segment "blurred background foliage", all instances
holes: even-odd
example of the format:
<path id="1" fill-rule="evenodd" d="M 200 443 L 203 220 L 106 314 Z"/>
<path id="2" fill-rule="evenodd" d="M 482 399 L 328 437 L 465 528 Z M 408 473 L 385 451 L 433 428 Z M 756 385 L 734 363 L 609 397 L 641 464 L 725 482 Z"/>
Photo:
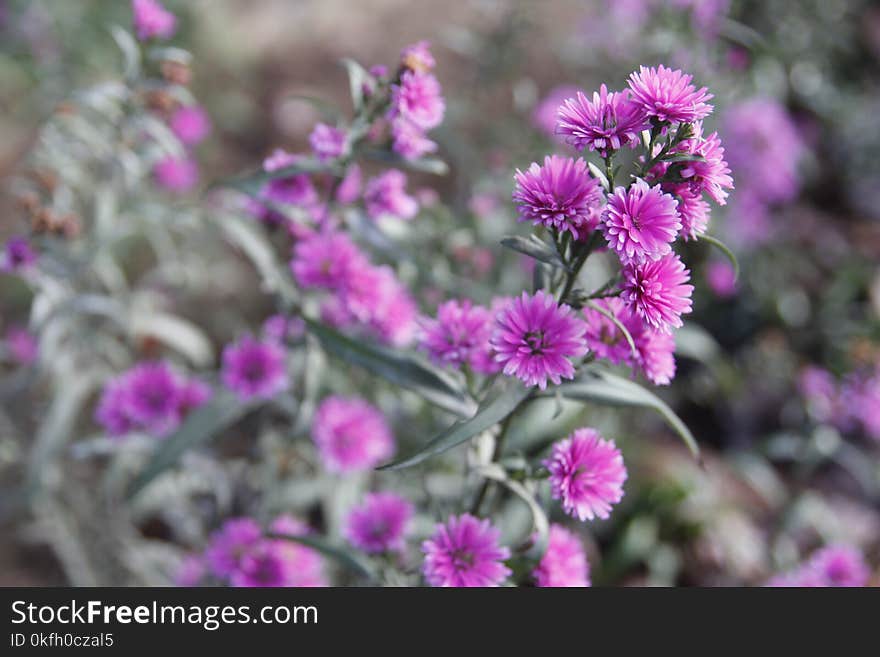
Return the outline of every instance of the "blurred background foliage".
<path id="1" fill-rule="evenodd" d="M 366 64 L 395 61 L 402 44 L 431 39 L 449 111 L 435 137 L 451 172 L 441 178 L 416 173 L 410 185 L 435 187 L 443 204 L 426 205 L 407 243 L 433 258 L 403 276 L 428 294 L 418 302 L 430 313 L 441 299 L 466 292 L 481 301 L 523 289 L 529 279 L 516 255 L 502 252 L 497 239 L 516 228 L 511 204 L 512 172 L 562 145 L 540 128 L 541 101 L 559 86 L 591 91 L 604 81 L 620 84 L 637 65 L 663 63 L 685 69 L 715 94 L 716 114 L 707 121 L 732 150 L 725 114 L 750 99 L 770 99 L 785 109 L 798 137 L 795 193 L 756 209 L 735 201 L 746 196 L 736 167 L 733 203 L 714 213 L 710 231 L 733 244 L 743 271 L 735 286 L 706 284 L 707 273 L 720 256 L 702 243 L 688 247 L 685 257 L 698 281 L 693 314 L 679 337 L 677 378 L 660 393 L 689 425 L 704 449 L 704 465 L 697 465 L 656 418 L 590 407 L 590 423 L 618 438 L 631 469 L 625 500 L 610 521 L 589 526 L 596 584 L 756 585 L 830 541 L 856 544 L 875 565 L 880 555 L 880 435 L 814 414 L 798 383 L 805 366 L 822 367 L 839 379 L 880 369 L 880 9 L 868 0 L 647 0 L 447 1 L 241 0 L 168 2 L 181 24 L 176 41 L 194 53 L 192 91 L 210 112 L 215 132 L 199 152 L 202 186 L 249 170 L 276 146 L 304 151 L 311 126 L 331 107 L 351 112 L 343 56 Z M 51 495 L 26 511 L 17 503 L 31 442 L 46 412 L 58 412 L 45 382 L 30 380 L 13 361 L 3 364 L 0 459 L 3 505 L 0 584 L 166 583 L 180 554 L 206 530 L 196 518 L 223 515 L 262 495 L 266 514 L 285 509 L 289 499 L 325 529 L 334 523 L 311 504 L 333 483 L 309 471 L 292 454 L 281 417 L 247 418 L 230 429 L 215 458 L 195 451 L 129 513 L 120 514 L 116 496 L 98 492 L 95 472 L 107 464 L 86 412 L 70 430 L 75 439 L 45 457 L 63 469 L 63 503 Z M 21 166 L 45 122 L 79 89 L 118 78 L 123 61 L 108 26 L 130 24 L 129 3 L 112 0 L 7 0 L 0 5 L 0 174 L 6 179 Z M 227 212 L 209 196 L 170 199 L 146 189 L 137 211 L 146 226 L 117 245 L 128 282 L 152 276 L 142 312 L 169 311 L 198 324 L 208 344 L 192 361 L 208 367 L 222 344 L 271 315 L 272 304 L 249 265 L 205 226 Z M 578 424 L 584 410 L 571 409 L 542 437 L 553 404 L 533 408 L 514 430 L 510 443 L 524 452 Z M 430 490 L 438 510 L 457 497 L 463 483 L 455 460 L 420 482 L 418 474 L 381 474 Z M 13 277 L 0 274 L 1 330 L 28 323 L 33 299 Z M 6 184 L 0 192 L 0 239 L 20 230 L 21 211 L 12 188 Z M 413 406 L 381 384 L 374 395 L 395 421 L 405 421 Z M 355 390 L 373 383 L 359 372 L 339 370 L 328 389 Z M 121 362 L 107 341 L 84 346 L 105 363 Z M 143 453 L 116 462 L 103 487 L 143 460 Z M 154 221 L 174 221 L 172 244 L 149 233 Z M 302 367 L 321 368 L 320 354 L 304 351 Z M 156 351 L 146 340 L 137 346 L 143 356 Z M 402 445 L 419 442 L 422 436 L 399 436 Z M 337 492 L 337 506 L 358 491 Z M 151 252 L 139 242 L 156 238 Z M 506 533 L 518 521 L 501 522 Z"/>

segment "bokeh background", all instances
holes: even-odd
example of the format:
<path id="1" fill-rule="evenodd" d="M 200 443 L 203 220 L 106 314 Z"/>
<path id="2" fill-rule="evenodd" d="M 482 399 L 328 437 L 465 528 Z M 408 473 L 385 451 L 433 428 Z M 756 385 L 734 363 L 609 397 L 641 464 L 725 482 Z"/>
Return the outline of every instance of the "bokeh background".
<path id="1" fill-rule="evenodd" d="M 431 264 L 439 281 L 450 271 L 473 280 L 474 290 L 516 293 L 527 279 L 500 275 L 517 264 L 497 246 L 498 237 L 515 229 L 511 174 L 550 151 L 567 152 L 546 128 L 560 97 L 574 88 L 590 92 L 604 82 L 618 88 L 638 65 L 663 63 L 686 70 L 715 94 L 715 114 L 706 122 L 725 141 L 737 188 L 729 205 L 714 212 L 711 230 L 737 253 L 742 274 L 736 283 L 722 254 L 702 244 L 688 245 L 685 256 L 698 282 L 693 314 L 679 340 L 677 378 L 661 395 L 689 425 L 705 450 L 703 468 L 653 418 L 615 420 L 613 411 L 595 411 L 612 430 L 625 421 L 632 483 L 620 511 L 592 537 L 596 584 L 755 585 L 797 563 L 818 546 L 841 542 L 857 546 L 875 566 L 880 562 L 880 50 L 880 6 L 860 0 L 549 0 L 538 2 L 487 0 L 313 0 L 166 1 L 181 23 L 176 40 L 193 53 L 191 88 L 212 116 L 213 135 L 199 150 L 202 186 L 188 200 L 170 199 L 171 207 L 197 204 L 208 183 L 253 169 L 276 146 L 305 151 L 310 128 L 331 105 L 349 113 L 348 79 L 338 60 L 346 56 L 365 64 L 395 62 L 403 44 L 430 39 L 447 103 L 446 121 L 434 135 L 451 170 L 443 177 L 411 175 L 411 186 L 431 186 L 449 210 L 435 213 L 446 263 Z M 22 384 L 9 330 L 27 324 L 32 300 L 11 276 L 0 276 L 0 331 L 5 332 L 0 439 L 2 518 L 0 584 L 167 582 L 105 564 L 101 554 L 183 544 L 168 517 L 148 509 L 120 520 L 89 487 L 101 465 L 80 457 L 63 494 L 76 510 L 18 503 L 23 471 L 33 459 L 28 447 L 52 393 L 38 382 Z M 118 0 L 6 0 L 0 4 L 0 175 L 7 179 L 24 165 L 44 122 L 77 90 L 119 75 L 121 57 L 107 26 L 130 24 L 129 4 Z M 257 326 L 272 311 L 249 268 L 234 262 L 192 303 L 179 303 L 183 315 L 195 318 L 214 307 L 203 329 L 220 346 L 244 326 Z M 17 232 L 21 209 L 8 184 L 0 190 L 0 239 Z M 251 462 L 253 454 L 231 440 L 227 462 Z M 101 545 L 113 532 L 125 548 Z M 65 530 L 46 526 L 70 514 Z M 420 299 L 426 313 L 436 308 L 436 299 Z"/>

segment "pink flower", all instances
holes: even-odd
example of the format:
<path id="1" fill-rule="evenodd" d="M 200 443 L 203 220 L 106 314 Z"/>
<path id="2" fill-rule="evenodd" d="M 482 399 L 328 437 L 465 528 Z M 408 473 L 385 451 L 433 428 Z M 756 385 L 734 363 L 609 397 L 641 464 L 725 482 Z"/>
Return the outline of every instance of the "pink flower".
<path id="1" fill-rule="evenodd" d="M 437 587 L 497 587 L 512 573 L 502 562 L 510 557 L 509 549 L 498 544 L 499 532 L 487 519 L 481 520 L 469 514 L 450 516 L 445 524 L 438 524 L 432 537 L 422 543 L 422 550 L 425 554 L 423 573 L 429 585 Z"/>
<path id="2" fill-rule="evenodd" d="M 171 129 L 182 143 L 188 146 L 196 145 L 205 139 L 210 133 L 212 125 L 208 115 L 203 108 L 197 105 L 180 107 L 172 116 L 170 122 Z"/>
<path id="3" fill-rule="evenodd" d="M 582 428 L 576 430 L 568 437 L 553 445 L 551 457 L 543 462 L 550 472 L 551 493 L 554 499 L 561 499 L 565 512 L 583 521 L 597 517 L 604 519 L 609 517 L 612 505 L 618 503 L 623 498 L 623 485 L 628 475 L 620 452 L 612 440 L 604 440 L 597 430 L 589 428 Z"/>
<path id="4" fill-rule="evenodd" d="M 345 533 L 349 542 L 357 548 L 368 553 L 399 552 L 405 548 L 405 538 L 414 511 L 413 506 L 409 501 L 393 493 L 384 492 L 367 495 L 363 503 L 351 511 L 347 519 Z"/>
<path id="5" fill-rule="evenodd" d="M 361 169 L 358 164 L 353 164 L 349 166 L 336 191 L 336 201 L 342 205 L 349 205 L 357 201 L 360 196 L 363 182 L 363 177 Z"/>
<path id="6" fill-rule="evenodd" d="M 556 229 L 561 232 L 568 231 L 576 238 L 587 235 L 597 227 L 599 214 L 598 210 L 603 198 L 599 182 L 590 175 L 583 159 L 575 159 L 552 155 L 545 158 L 543 167 L 534 162 L 524 173 L 517 169 L 515 174 L 516 188 L 513 194 L 513 201 L 518 205 L 519 221 L 530 221 L 534 224 Z"/>
<path id="7" fill-rule="evenodd" d="M 334 127 L 324 123 L 317 123 L 313 129 L 309 137 L 309 142 L 313 152 L 319 161 L 326 162 L 340 157 L 346 152 L 347 146 L 347 135 L 345 131 Z"/>
<path id="8" fill-rule="evenodd" d="M 0 271 L 9 273 L 22 271 L 28 268 L 36 261 L 37 257 L 28 239 L 22 236 L 14 236 L 7 240 L 4 246 L 2 256 L 0 259 Z"/>
<path id="9" fill-rule="evenodd" d="M 221 378 L 225 386 L 236 393 L 240 400 L 245 401 L 252 399 L 269 399 L 287 388 L 289 384 L 286 366 L 286 354 L 284 348 L 275 341 L 259 341 L 246 334 L 235 343 L 227 344 L 223 351 Z"/>
<path id="10" fill-rule="evenodd" d="M 265 184 L 260 194 L 267 199 L 275 202 L 305 207 L 311 206 L 318 202 L 318 195 L 308 175 L 304 173 L 294 173 L 290 175 L 276 178 Z M 289 153 L 281 149 L 276 149 L 263 163 L 264 170 L 269 173 L 277 172 L 289 167 L 293 167 L 302 163 L 304 158 L 301 156 Z"/>
<path id="11" fill-rule="evenodd" d="M 632 147 L 637 146 L 640 132 L 650 126 L 640 106 L 631 101 L 629 91 L 608 92 L 606 85 L 602 84 L 599 91 L 594 93 L 591 101 L 581 91 L 573 98 L 569 98 L 559 107 L 556 133 L 564 137 L 565 141 L 579 150 L 587 148 L 598 153 L 605 158 L 608 152 L 618 150 L 625 145 Z"/>
<path id="12" fill-rule="evenodd" d="M 551 524 L 549 534 L 549 540 L 546 551 L 539 564 L 532 573 L 533 578 L 538 587 L 590 587 L 590 568 L 580 539 L 577 535 L 558 524 Z"/>
<path id="13" fill-rule="evenodd" d="M 466 363 L 481 365 L 481 355 L 487 354 L 490 349 L 489 340 L 493 325 L 491 311 L 481 306 L 472 304 L 470 300 L 451 300 L 442 304 L 438 309 L 436 319 L 425 319 L 422 324 L 422 331 L 419 345 L 436 363 L 458 367 Z"/>
<path id="14" fill-rule="evenodd" d="M 388 216 L 408 220 L 416 216 L 419 207 L 416 199 L 406 193 L 406 187 L 407 179 L 404 173 L 396 169 L 391 169 L 367 182 L 364 194 L 364 201 L 367 213 L 372 219 Z"/>
<path id="15" fill-rule="evenodd" d="M 176 26 L 176 17 L 164 8 L 158 0 L 132 0 L 133 22 L 135 31 L 139 40 L 144 41 L 154 38 L 166 39 L 173 36 Z"/>
<path id="16" fill-rule="evenodd" d="M 686 283 L 690 280 L 690 273 L 676 254 L 670 254 L 656 261 L 651 261 L 641 265 L 629 264 L 624 267 L 624 280 L 622 297 L 641 318 L 656 330 L 667 333 L 683 325 L 680 315 L 692 312 L 691 296 L 693 291 L 693 286 Z"/>
<path id="17" fill-rule="evenodd" d="M 437 143 L 428 138 L 423 129 L 411 121 L 403 117 L 398 117 L 391 121 L 392 150 L 406 160 L 414 160 L 434 152 L 438 149 Z"/>
<path id="18" fill-rule="evenodd" d="M 296 281 L 302 288 L 333 289 L 341 289 L 348 281 L 355 270 L 369 266 L 366 257 L 352 241 L 347 233 L 329 230 L 324 232 L 320 232 L 299 241 L 295 245 L 290 267 Z"/>
<path id="19" fill-rule="evenodd" d="M 417 72 L 424 72 L 432 70 L 435 66 L 436 62 L 430 50 L 430 42 L 423 40 L 407 46 L 401 52 L 400 58 L 402 66 Z"/>
<path id="20" fill-rule="evenodd" d="M 233 518 L 227 520 L 220 529 L 211 536 L 210 542 L 205 552 L 205 559 L 209 567 L 215 576 L 222 579 L 230 577 L 239 569 L 242 557 L 256 542 L 262 538 L 262 532 L 258 523 L 250 518 Z"/>
<path id="21" fill-rule="evenodd" d="M 870 570 L 861 552 L 854 547 L 846 545 L 832 545 L 813 553 L 806 567 L 818 574 L 827 586 L 842 587 L 862 587 L 866 585 L 870 577 Z"/>
<path id="22" fill-rule="evenodd" d="M 26 329 L 20 326 L 10 326 L 7 330 L 5 336 L 5 346 L 15 363 L 25 366 L 33 364 L 37 359 L 39 355 L 39 344 L 36 336 Z"/>
<path id="23" fill-rule="evenodd" d="M 312 429 L 312 437 L 318 448 L 324 468 L 333 473 L 346 473 L 369 470 L 394 454 L 394 438 L 382 413 L 376 408 L 360 398 L 346 398 L 338 396 L 330 396 L 323 400 L 315 414 Z"/>
<path id="24" fill-rule="evenodd" d="M 679 70 L 673 70 L 661 65 L 657 68 L 641 66 L 638 72 L 633 72 L 630 76 L 628 82 L 635 102 L 639 104 L 647 115 L 663 122 L 692 122 L 706 117 L 712 112 L 713 106 L 707 102 L 714 97 L 704 87 L 698 90 L 691 84 L 692 77 Z"/>
<path id="25" fill-rule="evenodd" d="M 546 389 L 548 379 L 558 386 L 563 378 L 574 378 L 575 368 L 570 359 L 586 355 L 587 349 L 584 337 L 585 323 L 575 315 L 567 305 L 558 306 L 555 299 L 540 289 L 535 295 L 530 297 L 527 293 L 510 301 L 496 316 L 496 329 L 490 343 L 496 352 L 496 360 L 503 365 L 504 374 L 517 377 L 528 386 L 537 386 L 542 390 Z"/>
<path id="26" fill-rule="evenodd" d="M 401 74 L 399 84 L 391 84 L 391 109 L 388 117 L 392 119 L 401 117 L 409 121 L 423 130 L 429 130 L 435 128 L 442 122 L 445 111 L 445 104 L 441 94 L 441 87 L 435 76 L 429 73 L 406 70 Z"/>
<path id="27" fill-rule="evenodd" d="M 677 210 L 681 221 L 680 236 L 686 241 L 694 239 L 706 232 L 709 220 L 710 206 L 703 198 L 699 188 L 695 189 L 692 185 L 685 183 L 665 183 L 661 186 L 665 192 L 678 198 Z"/>
<path id="28" fill-rule="evenodd" d="M 689 153 L 701 156 L 702 160 L 690 160 L 683 163 L 679 170 L 679 175 L 688 181 L 694 191 L 698 193 L 705 192 L 719 205 L 725 205 L 728 194 L 727 189 L 733 189 L 733 181 L 730 168 L 724 160 L 724 150 L 716 132 L 705 138 L 688 139 Z M 698 125 L 697 132 L 702 129 Z"/>
<path id="29" fill-rule="evenodd" d="M 168 156 L 158 162 L 154 168 L 154 174 L 157 184 L 174 193 L 183 193 L 195 187 L 199 178 L 199 171 L 197 163 L 188 157 L 179 158 Z"/>
<path id="30" fill-rule="evenodd" d="M 642 263 L 652 260 L 657 260 L 672 252 L 671 245 L 681 228 L 681 222 L 678 213 L 676 200 L 671 196 L 662 192 L 659 186 L 650 187 L 644 180 L 639 179 L 628 188 L 618 187 L 615 192 L 609 199 L 604 214 L 603 232 L 609 245 L 618 255 L 622 263 Z"/>

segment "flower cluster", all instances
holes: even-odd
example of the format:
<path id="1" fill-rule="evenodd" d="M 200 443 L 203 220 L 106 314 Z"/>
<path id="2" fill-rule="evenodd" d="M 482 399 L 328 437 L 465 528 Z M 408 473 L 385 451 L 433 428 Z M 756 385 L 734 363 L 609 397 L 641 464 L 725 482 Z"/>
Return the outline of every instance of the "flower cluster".
<path id="1" fill-rule="evenodd" d="M 831 545 L 815 552 L 807 561 L 791 571 L 775 576 L 767 582 L 767 586 L 776 587 L 864 587 L 870 578 L 870 570 L 861 552 L 857 548 L 847 545 Z"/>
<path id="2" fill-rule="evenodd" d="M 490 340 L 493 329 L 493 313 L 485 307 L 474 304 L 469 300 L 451 300 L 439 305 L 436 318 L 423 318 L 418 344 L 430 357 L 436 363 L 457 368 L 466 365 L 476 373 L 491 374 L 501 368 L 495 360 Z"/>
<path id="3" fill-rule="evenodd" d="M 265 534 L 257 520 L 246 517 L 228 519 L 211 537 L 207 546 L 202 554 L 192 556 L 184 561 L 176 579 L 180 586 L 194 586 L 205 582 L 208 578 L 237 587 L 327 587 L 322 556 L 318 552 L 284 536 L 306 536 L 311 531 L 303 522 L 289 515 L 276 517 Z"/>
<path id="4" fill-rule="evenodd" d="M 334 327 L 355 327 L 388 344 L 402 346 L 411 342 L 417 330 L 417 309 L 414 301 L 390 267 L 374 265 L 346 233 L 332 229 L 307 234 L 295 244 L 290 267 L 296 281 L 304 289 L 322 290 L 330 293 L 323 303 L 321 311 L 322 319 Z"/>
<path id="5" fill-rule="evenodd" d="M 120 437 L 132 432 L 143 432 L 159 438 L 165 437 L 175 430 L 189 411 L 202 405 L 211 398 L 212 392 L 210 387 L 198 380 L 185 378 L 165 362 L 143 362 L 109 381 L 105 386 L 95 412 L 95 419 L 112 437 Z"/>

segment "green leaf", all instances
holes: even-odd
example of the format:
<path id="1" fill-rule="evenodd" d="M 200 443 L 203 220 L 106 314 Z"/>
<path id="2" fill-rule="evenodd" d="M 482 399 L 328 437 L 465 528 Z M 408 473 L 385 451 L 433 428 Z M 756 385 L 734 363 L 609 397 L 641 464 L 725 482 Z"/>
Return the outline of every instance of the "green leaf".
<path id="1" fill-rule="evenodd" d="M 535 498 L 534 494 L 528 490 L 524 484 L 511 479 L 502 467 L 494 463 L 477 468 L 477 473 L 489 479 L 499 482 L 525 502 L 531 513 L 533 521 L 532 531 L 529 532 L 529 538 L 532 542 L 528 555 L 539 560 L 546 550 L 549 538 L 549 522 L 546 514 Z M 532 534 L 537 534 L 533 541 Z"/>
<path id="2" fill-rule="evenodd" d="M 544 242 L 536 236 L 532 234 L 528 238 L 520 236 L 509 235 L 504 237 L 501 241 L 502 245 L 510 249 L 526 255 L 536 260 L 567 271 L 571 271 L 571 269 L 562 259 L 556 249 Z"/>
<path id="3" fill-rule="evenodd" d="M 486 403 L 469 419 L 456 423 L 433 438 L 414 454 L 380 467 L 379 470 L 396 470 L 410 467 L 449 450 L 467 441 L 473 437 L 489 429 L 513 413 L 532 392 L 532 388 L 527 388 L 517 381 L 511 381 L 506 388 L 490 402 Z"/>
<path id="4" fill-rule="evenodd" d="M 285 267 L 277 259 L 275 250 L 254 222 L 230 215 L 217 217 L 221 228 L 230 242 L 242 250 L 252 262 L 268 291 L 278 293 L 286 300 L 296 299 L 298 294 Z"/>
<path id="5" fill-rule="evenodd" d="M 377 375 L 398 386 L 409 389 L 423 397 L 428 402 L 463 417 L 467 417 L 474 412 L 475 404 L 467 394 L 452 378 L 422 362 L 413 356 L 360 340 L 354 340 L 333 329 L 311 319 L 303 318 L 309 331 L 318 338 L 325 349 L 348 362 L 359 366 Z"/>
<path id="6" fill-rule="evenodd" d="M 311 548 L 334 560 L 347 569 L 365 578 L 374 583 L 378 581 L 378 577 L 371 567 L 354 554 L 344 548 L 335 546 L 320 538 L 310 535 L 293 535 L 274 532 L 269 532 L 267 537 L 283 540 L 289 540 Z"/>
<path id="7" fill-rule="evenodd" d="M 740 272 L 740 269 L 737 257 L 729 247 L 724 242 L 713 236 L 707 234 L 699 235 L 699 241 L 704 241 L 714 246 L 720 250 L 730 262 L 734 269 L 734 281 L 738 280 Z"/>
<path id="8" fill-rule="evenodd" d="M 395 153 L 382 150 L 371 149 L 362 151 L 361 155 L 366 158 L 382 162 L 394 166 L 409 169 L 415 171 L 437 175 L 447 175 L 449 168 L 445 161 L 436 158 L 424 158 L 412 160 L 404 158 Z"/>
<path id="9" fill-rule="evenodd" d="M 240 402 L 226 391 L 215 391 L 214 399 L 189 414 L 179 429 L 173 434 L 159 443 L 147 465 L 128 487 L 125 496 L 129 499 L 134 497 L 153 481 L 158 476 L 176 464 L 185 452 L 210 440 L 223 430 L 242 417 L 253 406 Z"/>
<path id="10" fill-rule="evenodd" d="M 364 104 L 364 87 L 373 81 L 373 76 L 357 62 L 349 58 L 342 58 L 341 63 L 348 73 L 350 90 L 353 106 L 355 113 L 359 113 L 362 109 Z"/>
<path id="11" fill-rule="evenodd" d="M 660 414 L 674 431 L 680 436 L 694 456 L 699 458 L 699 448 L 693 435 L 684 423 L 664 401 L 648 390 L 637 383 L 598 368 L 590 368 L 575 381 L 568 383 L 564 383 L 557 388 L 565 398 L 583 401 L 589 401 L 608 405 L 641 407 L 651 409 Z"/>

